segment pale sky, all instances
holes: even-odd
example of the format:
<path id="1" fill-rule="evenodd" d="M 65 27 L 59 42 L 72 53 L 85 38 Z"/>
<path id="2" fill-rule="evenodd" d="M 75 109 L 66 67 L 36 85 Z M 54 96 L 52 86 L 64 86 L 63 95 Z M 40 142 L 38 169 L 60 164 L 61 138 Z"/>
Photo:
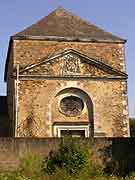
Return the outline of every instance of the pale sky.
<path id="1" fill-rule="evenodd" d="M 119 0 L 96 0 L 92 1 L 88 0 L 25 0 L 21 1 L 17 0 L 1 0 L 0 5 L 0 65 L 0 95 L 6 95 L 6 85 L 4 82 L 4 72 L 6 56 L 7 54 L 8 42 L 11 35 L 24 29 L 25 28 L 48 14 L 59 6 L 61 6 L 84 19 L 99 26 L 106 30 L 127 40 L 126 47 L 126 56 L 127 72 L 129 76 L 128 82 L 129 88 L 128 87 L 129 103 L 129 110 L 130 116 L 135 117 L 135 77 L 134 73 L 135 65 L 135 47 L 134 43 L 135 39 L 135 1 Z"/>

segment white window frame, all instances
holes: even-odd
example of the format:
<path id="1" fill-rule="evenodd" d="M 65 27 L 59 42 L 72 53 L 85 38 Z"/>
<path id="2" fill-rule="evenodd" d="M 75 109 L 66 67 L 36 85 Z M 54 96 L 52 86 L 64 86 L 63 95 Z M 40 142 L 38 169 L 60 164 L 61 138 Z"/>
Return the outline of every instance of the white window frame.
<path id="1" fill-rule="evenodd" d="M 89 129 L 88 125 L 78 125 L 74 126 L 60 125 L 55 125 L 54 128 L 54 136 L 57 137 L 61 137 L 61 130 L 84 130 L 85 132 L 85 137 L 88 138 L 89 136 Z"/>

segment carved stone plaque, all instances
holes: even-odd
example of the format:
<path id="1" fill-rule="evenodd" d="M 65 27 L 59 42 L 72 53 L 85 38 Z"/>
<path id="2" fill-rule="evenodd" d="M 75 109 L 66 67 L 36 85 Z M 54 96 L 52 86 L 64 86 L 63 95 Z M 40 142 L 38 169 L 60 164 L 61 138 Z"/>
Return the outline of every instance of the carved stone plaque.
<path id="1" fill-rule="evenodd" d="M 64 60 L 63 63 L 63 67 L 62 74 L 66 74 L 64 75 L 69 74 L 73 74 L 80 73 L 80 58 L 71 54 L 68 54 L 64 56 L 63 59 Z"/>

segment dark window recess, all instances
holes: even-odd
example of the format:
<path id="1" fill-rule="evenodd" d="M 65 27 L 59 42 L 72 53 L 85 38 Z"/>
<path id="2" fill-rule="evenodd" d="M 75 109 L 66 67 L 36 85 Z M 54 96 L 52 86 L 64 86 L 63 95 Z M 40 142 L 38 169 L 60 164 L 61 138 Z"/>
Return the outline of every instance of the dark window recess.
<path id="1" fill-rule="evenodd" d="M 60 103 L 61 112 L 67 116 L 71 116 L 72 117 L 80 115 L 84 107 L 84 103 L 83 102 L 79 97 L 73 96 L 69 96 L 64 98 L 63 98 Z"/>
<path id="2" fill-rule="evenodd" d="M 85 131 L 83 130 L 61 130 L 61 137 L 67 136 L 78 137 L 85 137 Z"/>

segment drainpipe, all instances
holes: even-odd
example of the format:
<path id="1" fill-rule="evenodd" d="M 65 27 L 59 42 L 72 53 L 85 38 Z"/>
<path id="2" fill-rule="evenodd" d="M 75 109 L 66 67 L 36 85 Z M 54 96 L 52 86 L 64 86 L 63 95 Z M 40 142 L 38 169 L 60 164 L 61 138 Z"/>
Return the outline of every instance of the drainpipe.
<path id="1" fill-rule="evenodd" d="M 19 64 L 17 64 L 17 72 L 16 85 L 16 116 L 15 129 L 15 137 L 17 137 L 17 132 L 18 118 L 18 104 L 19 106 L 18 101 L 18 91 L 19 77 Z"/>

